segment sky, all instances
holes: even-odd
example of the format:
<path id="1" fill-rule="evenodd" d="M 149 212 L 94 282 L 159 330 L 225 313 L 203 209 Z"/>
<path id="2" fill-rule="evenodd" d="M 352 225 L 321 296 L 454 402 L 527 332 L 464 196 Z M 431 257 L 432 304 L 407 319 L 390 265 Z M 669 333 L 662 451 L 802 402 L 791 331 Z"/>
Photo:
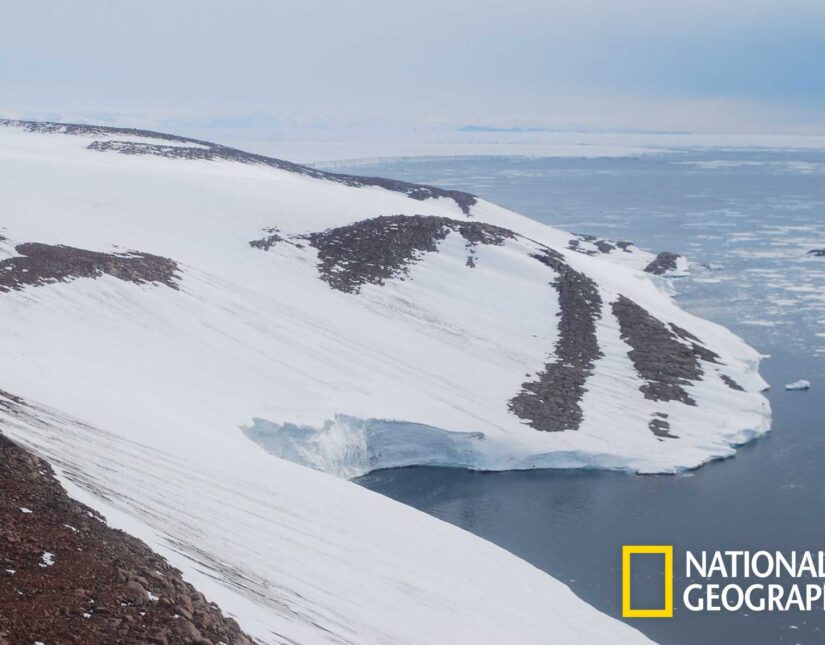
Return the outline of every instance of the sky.
<path id="1" fill-rule="evenodd" d="M 450 132 L 469 125 L 495 129 L 642 130 L 711 133 L 825 134 L 825 2 L 805 0 L 657 0 L 454 0 L 403 2 L 368 0 L 235 1 L 3 0 L 0 27 L 0 116 L 89 121 L 169 129 L 202 135 L 226 129 L 273 133 L 345 133 Z"/>

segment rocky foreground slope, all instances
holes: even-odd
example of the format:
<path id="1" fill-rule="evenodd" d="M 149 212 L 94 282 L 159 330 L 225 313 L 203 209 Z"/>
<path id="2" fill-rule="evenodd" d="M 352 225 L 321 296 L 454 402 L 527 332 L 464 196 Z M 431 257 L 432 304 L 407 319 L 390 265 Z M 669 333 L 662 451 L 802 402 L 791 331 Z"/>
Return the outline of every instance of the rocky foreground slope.
<path id="1" fill-rule="evenodd" d="M 366 491 L 343 479 L 381 467 L 434 464 L 474 468 L 599 467 L 641 472 L 672 472 L 732 454 L 736 445 L 767 431 L 770 417 L 755 352 L 727 330 L 677 309 L 660 274 L 681 265 L 680 258 L 643 252 L 632 244 L 570 234 L 517 215 L 466 193 L 382 179 L 335 175 L 201 141 L 142 131 L 76 125 L 0 122 L 0 359 L 0 387 L 22 405 L 0 407 L 1 432 L 52 464 L 70 495 L 105 515 L 110 524 L 144 540 L 254 637 L 266 642 L 545 642 L 550 633 L 560 642 L 633 642 L 641 636 L 580 602 L 558 582 L 490 544 Z"/>
<path id="2" fill-rule="evenodd" d="M 180 573 L 134 537 L 108 527 L 100 516 L 90 508 L 69 498 L 55 479 L 50 465 L 0 435 L 0 600 L 0 643 L 77 643 L 85 645 L 100 643 L 156 643 L 160 645 L 180 643 L 252 645 L 234 620 L 225 618 L 217 606 L 207 601 L 203 595 L 181 579 Z M 18 405 L 6 397 L 7 405 Z"/>

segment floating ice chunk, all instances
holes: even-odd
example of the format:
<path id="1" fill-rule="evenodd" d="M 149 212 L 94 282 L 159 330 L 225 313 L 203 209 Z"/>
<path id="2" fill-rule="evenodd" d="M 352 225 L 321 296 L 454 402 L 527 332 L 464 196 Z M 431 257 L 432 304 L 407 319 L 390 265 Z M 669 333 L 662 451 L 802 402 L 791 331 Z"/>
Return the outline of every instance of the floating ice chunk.
<path id="1" fill-rule="evenodd" d="M 785 390 L 805 390 L 810 389 L 811 385 L 810 381 L 802 379 L 785 385 Z"/>

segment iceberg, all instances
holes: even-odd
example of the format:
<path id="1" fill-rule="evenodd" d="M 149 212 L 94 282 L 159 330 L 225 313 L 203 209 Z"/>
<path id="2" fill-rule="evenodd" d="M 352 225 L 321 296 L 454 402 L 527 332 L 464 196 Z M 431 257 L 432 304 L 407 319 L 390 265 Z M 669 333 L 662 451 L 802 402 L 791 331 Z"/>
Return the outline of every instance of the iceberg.
<path id="1" fill-rule="evenodd" d="M 786 390 L 791 390 L 789 391 L 798 390 L 806 390 L 810 389 L 811 385 L 810 381 L 801 379 L 790 383 L 789 383 L 784 386 Z"/>

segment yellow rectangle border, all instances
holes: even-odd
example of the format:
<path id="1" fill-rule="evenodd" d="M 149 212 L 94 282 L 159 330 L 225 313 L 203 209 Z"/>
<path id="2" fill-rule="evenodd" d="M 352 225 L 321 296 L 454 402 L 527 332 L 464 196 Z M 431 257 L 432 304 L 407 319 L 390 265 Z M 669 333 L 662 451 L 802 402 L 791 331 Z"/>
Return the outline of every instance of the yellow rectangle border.
<path id="1" fill-rule="evenodd" d="M 673 616 L 673 545 L 623 545 L 622 550 L 622 616 L 628 618 L 664 618 Z M 660 554 L 664 556 L 664 607 L 660 609 L 632 609 L 631 604 L 631 556 L 635 554 Z"/>

